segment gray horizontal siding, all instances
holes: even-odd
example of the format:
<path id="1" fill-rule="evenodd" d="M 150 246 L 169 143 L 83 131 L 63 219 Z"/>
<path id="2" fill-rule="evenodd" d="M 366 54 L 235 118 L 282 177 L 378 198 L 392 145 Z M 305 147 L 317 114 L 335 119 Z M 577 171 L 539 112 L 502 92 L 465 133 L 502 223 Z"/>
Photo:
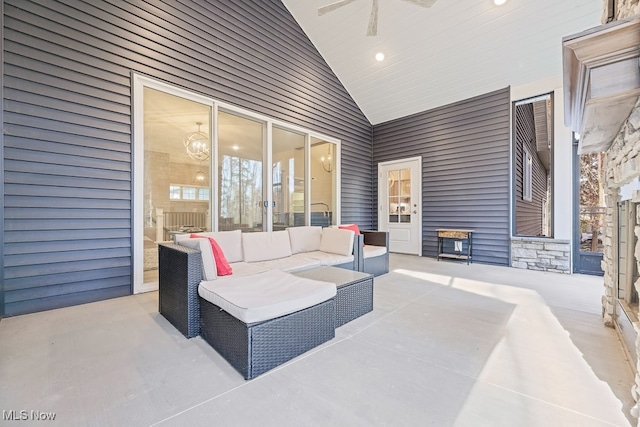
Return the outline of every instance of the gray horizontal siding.
<path id="1" fill-rule="evenodd" d="M 515 175 L 514 179 L 515 191 L 515 235 L 541 236 L 543 232 L 543 216 L 544 202 L 547 198 L 547 183 L 548 173 L 537 154 L 537 145 L 534 115 L 533 103 L 515 106 L 515 126 L 516 134 L 514 152 L 515 157 L 514 162 Z M 523 200 L 524 152 L 524 146 L 532 157 L 532 201 Z"/>
<path id="2" fill-rule="evenodd" d="M 4 222 L 5 214 L 4 209 L 4 178 L 5 174 L 4 147 L 4 136 L 5 132 L 4 121 L 4 109 L 0 109 L 0 126 L 3 130 L 0 134 L 0 182 L 3 183 L 0 187 L 0 321 L 5 315 L 5 296 L 4 271 Z M 5 43 L 4 38 L 4 0 L 0 0 L 0 48 L 4 53 L 4 47 Z M 0 55 L 0 74 L 3 78 L 4 83 L 4 55 Z M 0 101 L 4 102 L 4 95 L 5 93 L 4 84 L 0 84 Z M 6 341 L 1 344 L 6 346 Z"/>
<path id="3" fill-rule="evenodd" d="M 342 219 L 369 228 L 372 224 L 372 128 L 370 124 L 280 0 L 258 1 L 176 1 L 170 2 L 47 0 L 4 0 L 4 48 L 3 91 L 4 137 L 3 141 L 4 185 L 3 283 L 6 315 L 14 315 L 124 295 L 131 293 L 132 186 L 131 71 L 136 72 L 232 104 L 319 132 L 342 140 Z"/>
<path id="4" fill-rule="evenodd" d="M 422 256 L 436 257 L 437 253 L 436 228 L 466 228 L 475 230 L 473 237 L 474 261 L 502 265 L 509 265 L 509 118 L 510 91 L 506 88 L 488 94 L 374 126 L 373 165 L 383 162 L 422 155 L 423 162 L 422 179 L 423 243 Z M 374 173 L 374 185 L 377 189 L 377 178 Z"/>

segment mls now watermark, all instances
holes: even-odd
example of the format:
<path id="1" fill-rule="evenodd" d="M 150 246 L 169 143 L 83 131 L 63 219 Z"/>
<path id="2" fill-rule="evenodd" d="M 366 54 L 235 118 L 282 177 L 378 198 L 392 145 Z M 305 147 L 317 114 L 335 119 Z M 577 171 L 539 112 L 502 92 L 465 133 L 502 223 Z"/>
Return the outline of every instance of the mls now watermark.
<path id="1" fill-rule="evenodd" d="M 56 414 L 55 412 L 43 412 L 35 410 L 3 410 L 3 421 L 51 421 L 55 420 Z"/>

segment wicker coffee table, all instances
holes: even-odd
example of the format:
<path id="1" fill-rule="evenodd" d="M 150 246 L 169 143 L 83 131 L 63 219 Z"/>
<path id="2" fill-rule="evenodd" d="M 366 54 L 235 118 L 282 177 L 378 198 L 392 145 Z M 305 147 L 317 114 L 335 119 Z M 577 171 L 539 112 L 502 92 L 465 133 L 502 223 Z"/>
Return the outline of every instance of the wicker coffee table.
<path id="1" fill-rule="evenodd" d="M 336 327 L 341 326 L 348 322 L 373 310 L 373 275 L 341 268 L 326 266 L 291 273 L 297 276 L 322 281 L 336 283 L 337 287 L 336 304 Z"/>

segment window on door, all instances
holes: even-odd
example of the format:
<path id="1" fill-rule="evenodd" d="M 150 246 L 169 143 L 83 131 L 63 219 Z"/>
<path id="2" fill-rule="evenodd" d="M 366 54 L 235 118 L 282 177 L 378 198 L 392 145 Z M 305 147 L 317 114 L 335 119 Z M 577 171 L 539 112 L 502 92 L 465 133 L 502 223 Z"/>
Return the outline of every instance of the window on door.
<path id="1" fill-rule="evenodd" d="M 389 223 L 408 223 L 412 220 L 410 212 L 412 203 L 411 198 L 411 169 L 389 170 L 387 178 L 389 189 L 388 193 Z"/>

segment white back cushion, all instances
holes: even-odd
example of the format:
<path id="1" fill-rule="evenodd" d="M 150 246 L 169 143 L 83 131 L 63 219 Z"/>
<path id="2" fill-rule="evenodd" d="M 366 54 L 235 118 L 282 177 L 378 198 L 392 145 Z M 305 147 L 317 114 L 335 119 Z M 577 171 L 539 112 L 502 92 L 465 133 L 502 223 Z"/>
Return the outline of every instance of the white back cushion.
<path id="1" fill-rule="evenodd" d="M 207 232 L 195 233 L 199 236 L 206 237 L 210 237 L 214 238 L 222 250 L 228 262 L 230 263 L 243 261 L 241 230 L 234 230 L 232 231 Z M 181 243 L 185 239 L 189 239 L 190 234 L 178 234 L 174 236 L 177 243 Z"/>
<path id="2" fill-rule="evenodd" d="M 300 227 L 291 227 L 287 229 L 289 235 L 292 253 L 295 254 L 305 252 L 319 251 L 322 234 L 322 227 L 318 226 L 302 226 Z"/>
<path id="3" fill-rule="evenodd" d="M 179 244 L 187 247 L 200 250 L 202 259 L 202 272 L 203 280 L 213 280 L 217 278 L 217 272 L 216 265 L 211 245 L 207 238 L 195 238 L 191 239 L 180 239 Z"/>
<path id="4" fill-rule="evenodd" d="M 320 251 L 347 256 L 352 254 L 353 252 L 354 232 L 350 230 L 327 227 L 323 229 L 320 247 Z"/>
<path id="5" fill-rule="evenodd" d="M 223 231 L 202 233 L 203 236 L 214 238 L 222 250 L 228 262 L 230 263 L 243 261 L 242 238 L 242 232 L 239 230 L 227 231 Z"/>
<path id="6" fill-rule="evenodd" d="M 263 261 L 287 257 L 292 255 L 291 247 L 289 237 L 289 233 L 285 230 L 282 231 L 246 233 L 242 233 L 242 244 L 244 255 L 244 261 L 249 262 Z"/>
<path id="7" fill-rule="evenodd" d="M 182 233 L 180 234 L 175 234 L 173 235 L 175 244 L 176 243 L 180 243 L 181 244 L 183 240 L 186 240 L 190 238 L 190 233 Z"/>

